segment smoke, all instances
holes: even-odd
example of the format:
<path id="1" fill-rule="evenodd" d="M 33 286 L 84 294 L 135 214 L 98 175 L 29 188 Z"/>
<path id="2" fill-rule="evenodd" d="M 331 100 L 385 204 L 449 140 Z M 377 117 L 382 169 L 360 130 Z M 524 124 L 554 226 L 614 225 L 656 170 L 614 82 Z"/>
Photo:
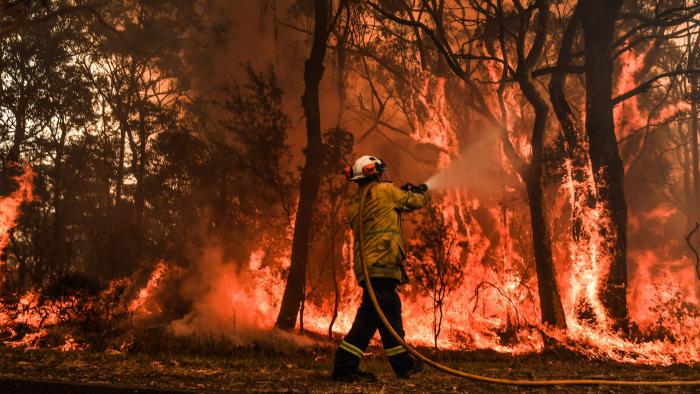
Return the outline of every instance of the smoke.
<path id="1" fill-rule="evenodd" d="M 469 146 L 458 155 L 443 169 L 429 178 L 426 183 L 431 190 L 444 190 L 465 189 L 476 198 L 488 198 L 497 196 L 502 193 L 505 185 L 505 175 L 499 163 L 499 152 L 497 148 L 498 144 L 494 144 L 491 138 L 482 138 Z"/>
<path id="2" fill-rule="evenodd" d="M 220 335 L 230 339 L 237 345 L 248 345 L 254 343 L 264 343 L 276 345 L 288 343 L 300 348 L 318 344 L 312 339 L 272 329 L 279 305 L 278 289 L 283 289 L 284 282 L 279 273 L 269 267 L 258 267 L 255 251 L 251 257 L 250 267 L 239 269 L 236 263 L 225 261 L 219 248 L 209 248 L 197 259 L 195 268 L 184 282 L 181 289 L 181 295 L 192 304 L 191 311 L 181 319 L 171 322 L 170 327 L 175 335 L 188 335 L 209 334 Z"/>
<path id="3" fill-rule="evenodd" d="M 251 65 L 255 71 L 260 72 L 270 69 L 274 70 L 279 86 L 284 93 L 282 105 L 286 113 L 294 120 L 288 133 L 288 141 L 293 147 L 294 161 L 303 161 L 302 149 L 306 144 L 306 133 L 303 110 L 299 98 L 304 94 L 304 67 L 311 45 L 311 37 L 288 26 L 294 26 L 312 31 L 313 21 L 311 17 L 298 15 L 294 10 L 297 2 L 292 0 L 258 1 L 232 0 L 214 0 L 206 3 L 206 13 L 214 20 L 226 25 L 224 42 L 212 50 L 199 52 L 187 61 L 193 70 L 193 86 L 198 96 L 221 103 L 226 97 L 222 87 L 232 83 L 246 84 L 246 66 Z M 339 103 L 337 98 L 336 83 L 337 71 L 330 53 L 326 59 L 326 71 L 321 82 L 321 96 L 322 130 L 336 126 Z M 210 114 L 215 120 L 219 118 L 215 108 Z M 206 133 L 214 133 L 218 130 L 205 130 Z M 212 122 L 211 127 L 215 129 L 216 123 Z M 281 25 L 277 20 L 286 22 Z"/>

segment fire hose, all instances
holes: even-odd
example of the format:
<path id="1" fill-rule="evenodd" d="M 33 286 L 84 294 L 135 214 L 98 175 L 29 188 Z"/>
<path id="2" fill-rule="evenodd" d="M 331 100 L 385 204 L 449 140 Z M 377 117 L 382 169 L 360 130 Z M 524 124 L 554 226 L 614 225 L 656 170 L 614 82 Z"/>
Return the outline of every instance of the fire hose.
<path id="1" fill-rule="evenodd" d="M 406 351 L 431 367 L 447 374 L 468 379 L 479 382 L 520 386 L 549 386 L 572 385 L 605 385 L 628 386 L 693 386 L 700 385 L 700 380 L 637 381 L 629 380 L 581 379 L 537 380 L 526 380 L 489 377 L 454 369 L 423 355 L 405 341 L 394 329 L 383 312 L 370 281 L 364 245 L 364 232 L 362 228 L 365 201 L 371 187 L 366 187 L 361 196 L 358 215 L 360 222 L 358 238 L 361 264 L 368 294 L 380 320 L 390 333 Z"/>

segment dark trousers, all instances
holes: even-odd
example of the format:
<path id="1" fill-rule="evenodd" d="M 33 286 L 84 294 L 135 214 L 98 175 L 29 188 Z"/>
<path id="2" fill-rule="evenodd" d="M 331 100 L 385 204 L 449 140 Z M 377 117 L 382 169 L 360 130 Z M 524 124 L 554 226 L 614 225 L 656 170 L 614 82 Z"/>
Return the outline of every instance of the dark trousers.
<path id="1" fill-rule="evenodd" d="M 361 357 L 378 328 L 385 352 L 388 357 L 393 370 L 397 373 L 405 372 L 412 367 L 415 361 L 411 355 L 407 353 L 390 333 L 379 318 L 372 303 L 367 290 L 363 282 L 363 292 L 362 301 L 350 330 L 336 351 L 333 374 L 340 375 L 351 373 L 358 369 Z M 379 303 L 387 319 L 396 332 L 403 338 L 404 334 L 401 313 L 401 302 L 397 289 L 398 281 L 392 279 L 372 278 L 372 285 Z"/>

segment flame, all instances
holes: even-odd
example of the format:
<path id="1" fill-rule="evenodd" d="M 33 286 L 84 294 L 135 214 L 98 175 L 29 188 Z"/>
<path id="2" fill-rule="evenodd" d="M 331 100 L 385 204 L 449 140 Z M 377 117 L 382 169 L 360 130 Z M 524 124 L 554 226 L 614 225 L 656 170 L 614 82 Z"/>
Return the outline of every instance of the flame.
<path id="1" fill-rule="evenodd" d="M 573 265 L 570 280 L 567 323 L 578 326 L 578 319 L 575 314 L 581 311 L 581 307 L 588 307 L 593 313 L 596 325 L 602 330 L 607 330 L 609 319 L 599 296 L 602 286 L 603 280 L 608 274 L 611 262 L 609 258 L 602 253 L 604 240 L 600 235 L 599 228 L 608 226 L 609 218 L 603 205 L 597 197 L 596 186 L 592 171 L 589 162 L 584 169 L 585 177 L 583 182 L 577 182 L 574 177 L 572 164 L 570 160 L 566 160 L 565 164 L 566 172 L 565 184 L 570 198 L 569 202 L 576 212 L 580 212 L 581 227 L 578 241 L 572 241 L 569 245 L 570 258 Z M 590 198 L 596 201 L 595 207 L 589 209 L 586 204 Z M 588 190 L 591 196 L 575 192 L 578 190 Z"/>
<path id="2" fill-rule="evenodd" d="M 450 251 L 449 259 L 459 263 L 465 277 L 444 300 L 444 313 L 438 346 L 443 349 L 490 349 L 515 355 L 542 351 L 545 347 L 542 332 L 583 355 L 615 361 L 643 364 L 693 363 L 700 361 L 700 315 L 697 311 L 700 295 L 688 257 L 668 258 L 673 252 L 662 248 L 629 250 L 636 267 L 629 284 L 630 315 L 638 332 L 636 339 L 624 338 L 612 330 L 612 323 L 600 297 L 612 260 L 606 253 L 608 240 L 600 232 L 611 225 L 607 206 L 598 199 L 597 189 L 590 163 L 564 162 L 564 176 L 549 218 L 555 228 L 561 217 L 572 216 L 576 223 L 576 234 L 567 226 L 552 239 L 567 327 L 566 331 L 553 331 L 541 325 L 537 285 L 532 256 L 528 255 L 529 234 L 520 227 L 528 213 L 524 204 L 509 204 L 522 198 L 515 175 L 505 161 L 500 164 L 514 181 L 504 187 L 501 201 L 474 198 L 467 190 L 453 190 L 433 198 L 448 226 L 448 232 L 461 246 Z M 180 319 L 167 322 L 175 334 L 222 333 L 242 344 L 268 335 L 280 307 L 291 251 L 289 247 L 273 258 L 263 240 L 259 248 L 252 251 L 246 261 L 228 261 L 215 249 L 205 251 L 179 291 L 193 305 L 190 313 Z M 0 327 L 14 339 L 3 342 L 8 346 L 39 347 L 50 331 L 60 323 L 80 318 L 81 308 L 95 307 L 103 300 L 113 300 L 131 315 L 139 317 L 163 317 L 163 307 L 159 299 L 166 280 L 176 270 L 164 261 L 158 262 L 143 288 L 133 291 L 133 278 L 116 279 L 94 301 L 70 297 L 47 301 L 37 289 L 22 294 L 15 305 L 3 305 L 0 309 Z M 460 150 L 460 141 L 450 120 L 445 78 L 425 77 L 413 99 L 412 138 L 417 143 L 434 145 L 442 152 L 434 167 L 445 168 Z M 402 287 L 403 313 L 407 340 L 418 346 L 434 345 L 433 302 L 415 282 Z M 341 336 L 349 330 L 362 294 L 352 271 L 352 235 L 349 231 L 342 246 L 341 270 L 337 276 L 340 299 L 332 332 Z M 8 230 L 15 226 L 22 202 L 31 200 L 33 172 L 28 168 L 17 180 L 21 187 L 13 194 L 0 200 L 0 250 L 8 244 Z M 503 93 L 506 124 L 515 147 L 525 159 L 532 153 L 526 134 L 516 132 L 524 117 L 516 88 L 507 85 Z M 335 307 L 333 298 L 326 294 L 305 301 L 304 330 L 327 333 Z M 637 98 L 631 98 L 614 109 L 618 137 L 624 138 L 647 124 Z M 614 89 L 619 95 L 637 85 L 636 76 L 643 67 L 646 51 L 626 51 L 621 57 L 622 67 Z M 677 214 L 673 207 L 659 206 L 630 219 L 636 228 L 669 220 Z M 654 119 L 664 121 L 687 109 L 687 104 L 679 103 L 664 107 Z M 74 335 L 67 334 L 58 349 L 69 351 L 86 348 Z M 492 81 L 501 78 L 496 62 L 485 65 L 485 72 Z M 500 108 L 494 87 L 485 89 L 487 102 L 494 108 Z M 22 337 L 17 334 L 19 324 L 33 330 Z M 116 296 L 123 287 L 135 298 Z M 294 223 L 293 214 L 286 240 L 291 241 Z"/>
<path id="3" fill-rule="evenodd" d="M 613 111 L 614 119 L 618 140 L 627 137 L 631 133 L 643 127 L 646 122 L 639 107 L 639 100 L 638 96 L 633 96 L 616 106 Z M 625 51 L 620 56 L 621 70 L 616 82 L 614 90 L 618 95 L 626 92 L 636 87 L 638 83 L 636 76 L 641 71 L 644 66 L 644 60 L 650 48 L 650 46 L 644 50 L 638 52 L 634 50 Z"/>
<path id="4" fill-rule="evenodd" d="M 65 336 L 64 340 L 65 340 L 64 344 L 58 347 L 58 350 L 65 352 L 70 351 L 75 351 L 86 350 L 87 346 L 78 342 L 77 342 L 70 334 Z"/>
<path id="5" fill-rule="evenodd" d="M 605 207 L 595 197 L 595 185 L 589 163 L 583 170 L 586 175 L 583 182 L 575 182 L 572 163 L 566 161 L 566 180 L 563 186 L 570 199 L 569 203 L 581 216 L 581 227 L 578 240 L 569 241 L 570 260 L 573 264 L 568 283 L 568 296 L 565 303 L 565 308 L 568 327 L 565 338 L 555 333 L 551 335 L 578 352 L 594 357 L 629 363 L 669 365 L 675 363 L 692 363 L 700 361 L 700 315 L 693 316 L 689 311 L 669 310 L 671 306 L 679 304 L 680 298 L 697 305 L 697 298 L 687 292 L 683 294 L 678 286 L 672 286 L 668 278 L 651 278 L 648 272 L 637 272 L 631 281 L 630 314 L 635 323 L 644 328 L 649 328 L 652 320 L 666 313 L 675 313 L 676 321 L 664 320 L 663 325 L 667 332 L 667 338 L 642 341 L 629 340 L 612 331 L 609 318 L 599 296 L 610 266 L 610 258 L 604 254 L 606 240 L 600 236 L 600 229 L 609 225 L 609 216 Z M 666 218 L 673 214 L 673 210 L 659 206 L 646 215 L 651 218 Z M 575 192 L 582 189 L 590 191 L 597 202 L 593 207 L 587 206 L 588 195 Z M 629 256 L 636 259 L 644 258 L 656 260 L 656 252 L 640 255 L 633 252 Z M 679 261 L 678 266 L 686 270 L 686 278 L 692 278 L 692 265 Z M 591 313 L 594 321 L 580 315 L 581 311 Z M 654 265 L 643 263 L 637 265 L 648 268 Z M 675 263 L 666 261 L 662 264 L 666 267 Z M 650 310 L 650 305 L 655 305 L 656 313 Z"/>
<path id="6" fill-rule="evenodd" d="M 414 107 L 418 104 L 424 109 L 425 114 L 424 119 L 420 119 L 417 115 L 418 111 L 411 111 L 414 115 L 410 122 L 414 125 L 413 132 L 410 137 L 417 142 L 421 143 L 430 144 L 439 148 L 444 152 L 448 153 L 454 153 L 459 150 L 459 146 L 455 131 L 452 127 L 447 114 L 447 100 L 445 94 L 445 90 L 446 78 L 432 78 L 427 75 L 424 79 L 420 89 L 415 96 L 417 103 L 413 103 Z"/>
<path id="7" fill-rule="evenodd" d="M 33 197 L 33 181 L 35 174 L 29 166 L 25 166 L 23 174 L 14 178 L 18 185 L 18 188 L 8 196 L 0 197 L 0 257 L 2 257 L 2 253 L 9 243 L 9 230 L 15 227 L 20 212 L 21 204 L 32 201 Z M 0 258 L 0 289 L 4 281 L 5 268 L 6 262 Z"/>
<path id="8" fill-rule="evenodd" d="M 130 302 L 128 309 L 132 314 L 149 315 L 155 313 L 160 313 L 162 310 L 156 301 L 151 297 L 154 293 L 162 284 L 168 273 L 168 265 L 163 259 L 157 263 L 148 280 L 146 286 L 139 290 L 137 297 Z"/>
<path id="9" fill-rule="evenodd" d="M 30 290 L 19 296 L 16 304 L 0 304 L 0 329 L 10 334 L 11 339 L 4 341 L 5 346 L 31 348 L 41 347 L 50 330 L 64 323 L 79 321 L 89 314 L 105 314 L 106 320 L 129 316 L 143 317 L 156 315 L 162 311 L 154 297 L 162 287 L 169 272 L 175 271 L 164 261 L 160 261 L 150 275 L 147 284 L 136 293 L 136 297 L 130 300 L 124 298 L 131 293 L 128 289 L 133 287 L 133 279 L 123 278 L 111 281 L 105 290 L 94 296 L 84 296 L 80 297 L 73 295 L 56 299 L 47 299 L 39 290 Z M 54 348 L 62 351 L 83 350 L 88 348 L 87 343 L 82 343 L 69 333 L 63 336 L 64 343 Z M 32 331 L 20 336 L 14 327 L 23 326 Z"/>

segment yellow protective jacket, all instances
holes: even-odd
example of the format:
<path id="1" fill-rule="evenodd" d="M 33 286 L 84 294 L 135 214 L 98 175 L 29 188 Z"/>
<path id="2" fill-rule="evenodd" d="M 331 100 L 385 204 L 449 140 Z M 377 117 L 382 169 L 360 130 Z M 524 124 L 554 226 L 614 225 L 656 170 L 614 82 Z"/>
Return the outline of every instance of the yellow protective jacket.
<path id="1" fill-rule="evenodd" d="M 354 271 L 357 279 L 361 284 L 364 279 L 359 246 L 359 230 L 364 231 L 364 244 L 370 278 L 393 278 L 403 283 L 407 282 L 404 264 L 405 256 L 401 228 L 401 213 L 424 207 L 430 202 L 427 194 L 406 192 L 387 182 L 372 182 L 360 186 L 358 192 L 350 198 L 347 210 L 347 220 L 353 230 L 354 238 Z M 361 197 L 366 188 L 371 188 L 366 198 L 365 203 L 362 223 L 359 217 L 359 206 Z"/>

